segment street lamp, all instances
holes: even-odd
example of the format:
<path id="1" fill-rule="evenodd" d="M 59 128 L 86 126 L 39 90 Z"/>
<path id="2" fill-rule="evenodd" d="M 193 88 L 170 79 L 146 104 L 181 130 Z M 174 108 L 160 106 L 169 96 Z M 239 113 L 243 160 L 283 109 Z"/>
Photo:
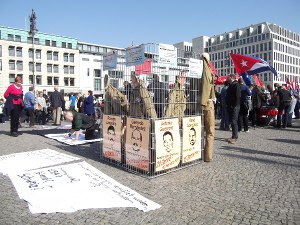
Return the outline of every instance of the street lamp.
<path id="1" fill-rule="evenodd" d="M 36 18 L 37 18 L 34 10 L 32 8 L 32 13 L 30 17 L 29 16 L 30 22 L 30 29 L 29 34 L 32 38 L 32 44 L 33 56 L 32 54 L 33 60 L 32 59 L 33 63 L 33 87 L 35 91 L 35 76 L 34 71 L 35 73 L 34 57 L 34 37 L 37 31 L 38 31 L 36 27 Z"/>

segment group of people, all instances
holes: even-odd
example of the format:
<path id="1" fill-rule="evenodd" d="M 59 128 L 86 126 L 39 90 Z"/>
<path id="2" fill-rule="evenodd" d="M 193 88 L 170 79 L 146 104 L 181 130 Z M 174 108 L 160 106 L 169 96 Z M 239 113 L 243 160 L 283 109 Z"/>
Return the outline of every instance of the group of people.
<path id="1" fill-rule="evenodd" d="M 220 129 L 225 130 L 230 130 L 230 126 L 231 124 L 232 136 L 227 142 L 233 144 L 237 142 L 238 136 L 238 132 L 244 130 L 244 132 L 249 132 L 249 118 L 254 129 L 257 125 L 263 125 L 261 119 L 261 108 L 266 106 L 266 109 L 278 109 L 277 117 L 274 116 L 274 121 L 276 118 L 276 124 L 274 125 L 278 128 L 285 128 L 288 126 L 292 126 L 292 119 L 294 111 L 299 112 L 299 107 L 297 111 L 295 108 L 297 103 L 299 106 L 299 94 L 293 91 L 287 90 L 285 83 L 280 87 L 278 83 L 274 85 L 274 90 L 269 84 L 266 91 L 264 87 L 250 84 L 249 86 L 244 84 L 243 77 L 238 79 L 234 74 L 230 74 L 225 82 L 220 94 L 221 110 L 221 122 Z"/>
<path id="2" fill-rule="evenodd" d="M 34 128 L 36 124 L 45 125 L 49 120 L 53 120 L 53 125 L 57 126 L 61 125 L 61 121 L 64 117 L 63 110 L 67 116 L 66 118 L 72 122 L 70 113 L 72 113 L 76 127 L 74 124 L 74 132 L 78 131 L 78 127 L 83 126 L 86 130 L 86 123 L 91 124 L 95 119 L 94 99 L 92 91 L 88 91 L 88 95 L 85 99 L 80 93 L 75 97 L 72 93 L 70 97 L 70 106 L 68 110 L 65 109 L 65 99 L 63 94 L 58 91 L 58 87 L 54 85 L 54 90 L 48 97 L 46 90 L 36 92 L 33 87 L 29 87 L 29 91 L 23 94 L 22 77 L 17 76 L 14 83 L 8 87 L 4 94 L 5 102 L 4 99 L 0 99 L 0 122 L 4 122 L 10 120 L 10 136 L 16 137 L 19 135 L 18 130 L 26 120 L 29 122 L 29 127 Z M 88 139 L 89 139 L 93 136 L 87 131 Z M 82 116 L 81 114 L 85 115 L 87 116 Z"/>

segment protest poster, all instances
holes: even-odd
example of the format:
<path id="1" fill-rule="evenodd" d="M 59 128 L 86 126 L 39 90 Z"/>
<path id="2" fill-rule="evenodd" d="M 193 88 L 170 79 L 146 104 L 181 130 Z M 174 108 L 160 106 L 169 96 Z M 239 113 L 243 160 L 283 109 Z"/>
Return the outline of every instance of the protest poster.
<path id="1" fill-rule="evenodd" d="M 105 174 L 85 162 L 71 164 L 45 168 L 28 171 L 21 171 L 10 174 L 9 176 L 17 192 L 19 197 L 27 202 L 31 213 L 43 213 L 66 212 L 74 212 L 78 210 L 93 208 L 131 207 L 135 207 L 145 212 L 159 208 L 160 205 L 142 196 L 135 191 L 119 183 Z"/>
<path id="2" fill-rule="evenodd" d="M 193 78 L 202 78 L 203 68 L 203 60 L 202 60 L 191 58 L 189 60 L 189 70 L 188 77 Z"/>
<path id="3" fill-rule="evenodd" d="M 155 120 L 155 129 L 156 151 L 156 169 L 155 167 L 156 172 L 168 169 L 178 166 L 180 159 L 181 148 L 179 128 L 179 122 L 178 118 L 173 119 Z"/>
<path id="4" fill-rule="evenodd" d="M 117 161 L 121 161 L 121 146 L 122 126 L 122 120 L 120 116 L 103 115 L 103 156 Z"/>
<path id="5" fill-rule="evenodd" d="M 134 66 L 144 64 L 145 56 L 145 52 L 144 45 L 138 45 L 140 46 L 135 46 L 127 48 L 126 49 L 125 57 L 126 59 L 126 66 Z"/>
<path id="6" fill-rule="evenodd" d="M 159 56 L 159 61 L 163 66 L 170 67 L 170 66 L 175 67 L 177 66 L 177 49 L 175 46 L 167 44 L 159 44 L 159 52 L 158 50 Z"/>
<path id="7" fill-rule="evenodd" d="M 192 117 L 184 117 L 183 120 L 183 127 L 182 125 L 183 133 L 183 140 L 182 157 L 182 161 L 183 163 L 187 163 L 198 159 L 201 159 L 201 116 L 196 116 Z"/>
<path id="8" fill-rule="evenodd" d="M 150 126 L 150 122 L 149 120 L 145 120 L 127 117 L 126 132 L 126 141 L 125 145 L 126 157 L 126 164 L 147 171 L 149 170 L 149 144 Z"/>
<path id="9" fill-rule="evenodd" d="M 103 70 L 109 70 L 116 69 L 117 65 L 117 51 L 113 51 L 109 52 L 103 55 Z"/>

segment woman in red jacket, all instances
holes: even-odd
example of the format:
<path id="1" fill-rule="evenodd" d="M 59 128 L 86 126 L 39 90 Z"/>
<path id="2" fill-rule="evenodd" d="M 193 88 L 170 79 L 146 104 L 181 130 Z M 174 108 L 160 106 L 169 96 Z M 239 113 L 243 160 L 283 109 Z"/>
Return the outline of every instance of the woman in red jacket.
<path id="1" fill-rule="evenodd" d="M 22 85 L 22 78 L 19 76 L 17 76 L 14 83 L 9 86 L 4 94 L 4 96 L 7 100 L 6 101 L 6 108 L 7 112 L 10 116 L 10 130 L 11 136 L 16 137 L 18 136 L 18 130 L 19 120 L 21 112 L 23 105 L 23 89 L 21 83 Z"/>

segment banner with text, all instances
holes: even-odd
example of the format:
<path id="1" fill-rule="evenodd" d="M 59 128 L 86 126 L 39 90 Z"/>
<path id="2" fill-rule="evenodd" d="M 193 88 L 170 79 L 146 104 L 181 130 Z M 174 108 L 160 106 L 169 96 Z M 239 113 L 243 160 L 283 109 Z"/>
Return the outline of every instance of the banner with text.
<path id="1" fill-rule="evenodd" d="M 156 171 L 160 171 L 172 168 L 178 166 L 180 159 L 181 148 L 180 139 L 179 126 L 179 122 L 178 118 L 173 119 L 155 120 L 155 129 L 156 151 Z"/>
<path id="2" fill-rule="evenodd" d="M 29 208 L 32 213 L 74 212 L 78 210 L 93 208 L 131 207 L 135 207 L 145 212 L 159 208 L 160 205 L 142 196 L 133 190 L 119 183 L 105 174 L 85 162 L 71 164 L 45 168 L 24 172 L 17 172 L 9 176 L 20 198 L 25 200 L 28 204 Z"/>
<path id="3" fill-rule="evenodd" d="M 182 161 L 183 163 L 187 163 L 193 161 L 197 159 L 201 159 L 201 116 L 196 116 L 194 117 L 184 117 L 183 120 L 183 142 Z"/>
<path id="4" fill-rule="evenodd" d="M 126 164 L 131 165 L 137 168 L 147 171 L 149 171 L 149 145 L 150 125 L 150 121 L 148 120 L 137 119 L 128 117 L 127 119 L 126 130 L 126 142 L 125 146 L 126 156 Z"/>
<path id="5" fill-rule="evenodd" d="M 49 166 L 55 165 L 72 161 L 79 160 L 80 158 L 75 157 L 49 149 L 43 149 L 41 150 L 30 151 L 28 152 L 17 153 L 6 155 L 0 156 L 0 173 L 3 173 L 4 175 L 21 170 L 27 170 L 39 168 Z"/>
<path id="6" fill-rule="evenodd" d="M 188 76 L 192 78 L 202 78 L 203 68 L 203 62 L 202 60 L 190 58 L 189 61 L 189 71 Z"/>
<path id="7" fill-rule="evenodd" d="M 136 75 L 145 74 L 150 75 L 151 73 L 151 71 L 152 63 L 150 59 L 145 59 L 144 64 L 135 66 L 135 73 Z"/>
<path id="8" fill-rule="evenodd" d="M 175 46 L 166 44 L 159 44 L 159 61 L 162 65 L 163 66 L 170 67 L 168 66 L 176 67 L 177 65 L 177 49 Z"/>
<path id="9" fill-rule="evenodd" d="M 134 66 L 144 64 L 145 58 L 145 52 L 144 45 L 140 45 L 138 46 L 137 46 L 126 48 L 125 59 L 126 57 L 126 66 Z"/>
<path id="10" fill-rule="evenodd" d="M 103 70 L 111 70 L 116 69 L 117 65 L 117 51 L 114 51 L 107 53 L 103 55 Z"/>
<path id="11" fill-rule="evenodd" d="M 121 145 L 122 125 L 122 121 L 120 116 L 103 115 L 103 156 L 117 161 L 121 161 Z"/>

